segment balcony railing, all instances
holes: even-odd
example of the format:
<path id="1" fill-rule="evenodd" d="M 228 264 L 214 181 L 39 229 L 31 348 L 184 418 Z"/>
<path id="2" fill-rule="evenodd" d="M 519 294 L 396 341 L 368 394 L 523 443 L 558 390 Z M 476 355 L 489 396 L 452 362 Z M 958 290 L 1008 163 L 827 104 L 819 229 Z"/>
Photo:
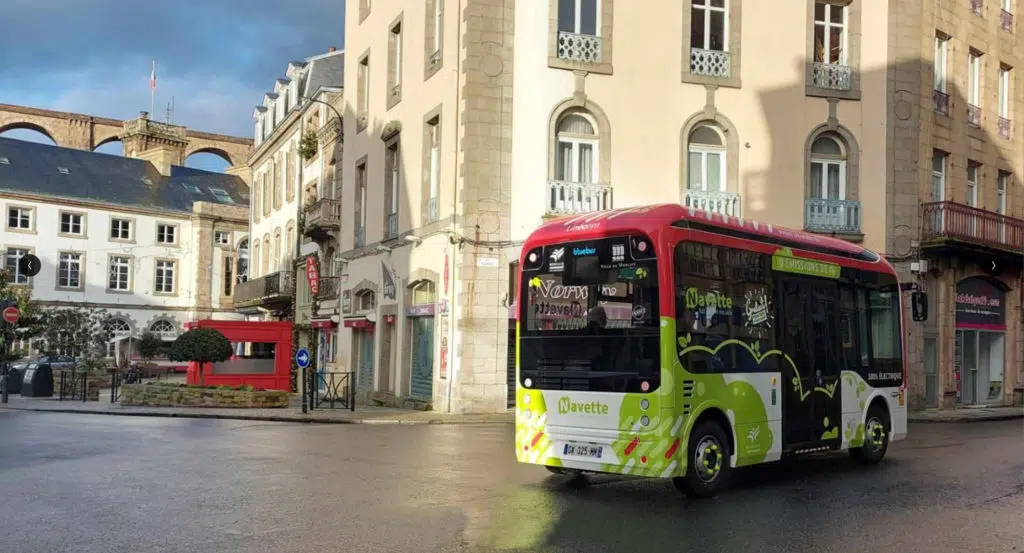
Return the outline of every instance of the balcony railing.
<path id="1" fill-rule="evenodd" d="M 707 191 L 692 189 L 684 190 L 683 201 L 684 206 L 729 216 L 741 217 L 741 199 L 739 195 L 734 193 L 717 191 Z"/>
<path id="2" fill-rule="evenodd" d="M 1007 10 L 1003 9 L 1000 14 L 1000 18 L 1001 28 L 1006 31 L 1012 32 L 1013 22 L 1013 14 Z"/>
<path id="3" fill-rule="evenodd" d="M 340 283 L 339 277 L 333 276 L 319 277 L 319 288 L 315 298 L 319 301 L 335 300 L 339 297 Z"/>
<path id="4" fill-rule="evenodd" d="M 953 202 L 946 201 L 922 204 L 922 242 L 958 241 L 973 245 L 980 245 L 1019 251 L 1024 249 L 1024 220 Z"/>
<path id="5" fill-rule="evenodd" d="M 305 211 L 306 218 L 304 232 L 306 235 L 315 237 L 327 237 L 329 233 L 340 229 L 342 217 L 342 204 L 340 200 L 321 198 L 310 205 Z"/>
<path id="6" fill-rule="evenodd" d="M 730 77 L 731 69 L 730 54 L 727 52 L 695 48 L 691 48 L 690 55 L 690 74 L 697 75 L 724 78 Z"/>
<path id="7" fill-rule="evenodd" d="M 1011 129 L 1012 125 L 1010 119 L 1003 117 L 998 117 L 998 131 L 1000 136 L 1005 139 L 1009 139 L 1011 136 Z"/>
<path id="8" fill-rule="evenodd" d="M 933 90 L 933 110 L 948 116 L 949 112 L 949 94 L 943 92 L 938 90 Z"/>
<path id="9" fill-rule="evenodd" d="M 283 300 L 290 300 L 291 296 L 290 284 L 291 276 L 291 271 L 280 271 L 238 283 L 234 293 L 234 307 L 251 307 L 275 302 Z"/>
<path id="10" fill-rule="evenodd" d="M 565 32 L 559 31 L 558 36 L 557 55 L 558 59 L 586 63 L 599 63 L 603 60 L 601 54 L 602 48 L 602 38 L 597 36 Z"/>
<path id="11" fill-rule="evenodd" d="M 970 0 L 970 9 L 974 15 L 983 16 L 983 0 Z"/>
<path id="12" fill-rule="evenodd" d="M 967 111 L 967 119 L 970 126 L 976 127 L 980 127 L 981 123 L 981 109 L 979 106 L 968 104 Z"/>
<path id="13" fill-rule="evenodd" d="M 815 62 L 812 68 L 812 85 L 817 88 L 837 90 L 850 90 L 852 85 L 852 70 L 850 66 Z"/>
<path id="14" fill-rule="evenodd" d="M 566 182 L 568 181 L 548 181 L 548 187 L 547 212 L 551 214 L 565 214 L 582 213 L 611 210 L 613 205 L 611 186 L 601 184 Z"/>
<path id="15" fill-rule="evenodd" d="M 398 234 L 398 213 L 392 213 L 387 215 L 386 220 L 385 239 L 395 238 Z"/>
<path id="16" fill-rule="evenodd" d="M 433 197 L 428 200 L 428 222 L 433 222 L 439 220 L 439 198 Z"/>
<path id="17" fill-rule="evenodd" d="M 812 232 L 824 233 L 857 234 L 861 233 L 861 205 L 860 201 L 828 199 L 808 199 L 805 203 L 805 230 Z"/>

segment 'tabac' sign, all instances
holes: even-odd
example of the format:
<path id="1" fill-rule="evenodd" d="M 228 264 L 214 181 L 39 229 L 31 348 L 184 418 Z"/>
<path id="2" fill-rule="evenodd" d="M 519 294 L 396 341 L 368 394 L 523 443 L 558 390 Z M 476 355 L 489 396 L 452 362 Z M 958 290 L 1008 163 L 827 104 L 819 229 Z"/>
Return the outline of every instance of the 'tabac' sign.
<path id="1" fill-rule="evenodd" d="M 313 296 L 317 295 L 319 290 L 319 275 L 315 259 L 312 257 L 306 257 L 306 274 L 310 291 Z"/>

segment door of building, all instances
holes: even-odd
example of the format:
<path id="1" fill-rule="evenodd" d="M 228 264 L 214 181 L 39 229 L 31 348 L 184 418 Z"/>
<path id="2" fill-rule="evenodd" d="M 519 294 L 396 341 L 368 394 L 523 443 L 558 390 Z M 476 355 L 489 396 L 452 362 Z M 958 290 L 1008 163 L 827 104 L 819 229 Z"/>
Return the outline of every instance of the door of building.
<path id="1" fill-rule="evenodd" d="M 432 393 L 434 358 L 434 317 L 412 317 L 408 319 L 412 325 L 412 338 L 411 347 L 412 351 L 410 396 L 417 399 L 432 400 Z"/>
<path id="2" fill-rule="evenodd" d="M 1005 346 L 1004 334 L 999 332 L 990 332 L 975 330 L 958 330 L 957 338 L 961 345 L 961 403 L 968 405 L 975 405 L 1001 402 L 1003 382 L 1003 361 Z"/>
<path id="3" fill-rule="evenodd" d="M 373 335 L 372 331 L 363 329 L 354 331 L 357 339 L 358 349 L 358 365 L 357 390 L 361 392 L 372 392 L 374 384 L 374 363 L 373 352 L 374 348 Z"/>

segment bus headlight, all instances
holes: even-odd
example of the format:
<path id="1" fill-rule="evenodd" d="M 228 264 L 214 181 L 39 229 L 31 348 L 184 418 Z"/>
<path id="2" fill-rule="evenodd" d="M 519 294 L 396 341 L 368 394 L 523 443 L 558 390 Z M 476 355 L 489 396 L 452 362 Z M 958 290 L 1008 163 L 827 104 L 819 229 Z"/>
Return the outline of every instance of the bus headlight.
<path id="1" fill-rule="evenodd" d="M 531 401 L 531 397 L 528 395 L 524 395 L 522 400 L 524 405 L 529 405 Z"/>
<path id="2" fill-rule="evenodd" d="M 641 409 L 646 411 L 649 407 L 649 403 L 648 399 L 645 398 L 641 400 L 640 405 Z"/>
<path id="3" fill-rule="evenodd" d="M 642 426 L 646 426 L 645 427 L 649 425 L 650 419 L 645 415 L 641 417 L 640 421 Z"/>
<path id="4" fill-rule="evenodd" d="M 528 419 L 532 417 L 532 413 L 531 410 L 527 409 L 524 412 L 524 416 L 527 420 Z"/>

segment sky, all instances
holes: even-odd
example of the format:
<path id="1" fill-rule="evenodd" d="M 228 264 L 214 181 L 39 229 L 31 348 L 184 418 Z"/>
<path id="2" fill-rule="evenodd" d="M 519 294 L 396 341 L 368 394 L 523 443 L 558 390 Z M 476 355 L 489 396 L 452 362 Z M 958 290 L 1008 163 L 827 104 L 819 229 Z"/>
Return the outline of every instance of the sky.
<path id="1" fill-rule="evenodd" d="M 331 47 L 344 48 L 344 0 L 179 0 L 170 3 L 147 0 L 2 0 L 4 29 L 0 34 L 0 102 L 121 119 L 133 119 L 150 107 L 149 79 L 153 60 L 156 64 L 157 82 L 152 120 L 165 120 L 167 103 L 174 99 L 174 123 L 201 131 L 253 137 L 252 111 L 286 69 L 288 61 L 324 53 Z M 212 154 L 198 154 L 185 161 L 188 166 L 221 171 L 227 164 Z M 2 136 L 51 143 L 47 137 L 28 131 L 9 131 Z M 98 151 L 121 154 L 120 142 L 101 147 Z"/>

